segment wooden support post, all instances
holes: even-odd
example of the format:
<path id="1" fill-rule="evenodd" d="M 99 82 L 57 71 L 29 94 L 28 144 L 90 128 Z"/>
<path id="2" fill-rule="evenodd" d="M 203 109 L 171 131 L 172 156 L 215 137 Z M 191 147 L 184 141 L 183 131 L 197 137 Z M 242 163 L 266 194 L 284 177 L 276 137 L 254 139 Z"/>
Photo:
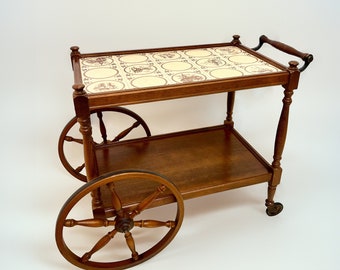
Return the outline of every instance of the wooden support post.
<path id="1" fill-rule="evenodd" d="M 87 96 L 75 89 L 74 98 L 74 103 L 76 111 L 77 120 L 80 126 L 79 131 L 81 132 L 83 139 L 83 150 L 85 162 L 85 166 L 87 179 L 88 182 L 92 180 L 98 176 L 97 169 L 96 160 L 94 150 L 94 145 L 92 135 L 92 130 L 90 116 L 90 112 L 88 106 L 88 101 Z M 94 210 L 100 208 L 101 208 L 102 204 L 101 199 L 100 192 L 101 191 L 97 190 L 92 192 L 92 205 Z"/>
<path id="2" fill-rule="evenodd" d="M 233 128 L 234 124 L 233 117 L 232 118 L 234 105 L 235 97 L 235 91 L 231 91 L 233 92 L 228 92 L 227 101 L 227 116 L 225 122 L 224 120 L 224 124 L 231 128 Z"/>
<path id="3" fill-rule="evenodd" d="M 85 162 L 85 166 L 87 179 L 88 182 L 92 180 L 98 176 L 97 164 L 94 149 L 94 144 L 92 136 L 92 131 L 88 98 L 84 89 L 85 85 L 81 83 L 80 67 L 79 60 L 81 56 L 80 52 L 78 47 L 71 47 L 71 59 L 74 72 L 74 79 L 75 83 L 73 86 L 74 91 L 73 94 L 73 99 L 77 120 L 80 126 L 79 130 L 82 135 L 83 139 L 83 150 Z M 92 192 L 92 206 L 94 211 L 97 209 L 101 208 L 102 204 L 100 191 L 99 189 Z"/>
<path id="4" fill-rule="evenodd" d="M 281 162 L 283 152 L 286 139 L 287 131 L 288 127 L 289 111 L 292 100 L 293 90 L 297 88 L 300 73 L 297 68 L 298 62 L 294 61 L 289 62 L 290 68 L 289 66 L 290 77 L 289 82 L 283 86 L 285 90 L 284 92 L 283 105 L 277 129 L 274 149 L 273 162 L 272 161 L 273 174 L 272 178 L 268 186 L 268 196 L 265 203 L 267 207 L 274 205 L 274 197 L 277 185 L 280 183 L 282 173 Z"/>

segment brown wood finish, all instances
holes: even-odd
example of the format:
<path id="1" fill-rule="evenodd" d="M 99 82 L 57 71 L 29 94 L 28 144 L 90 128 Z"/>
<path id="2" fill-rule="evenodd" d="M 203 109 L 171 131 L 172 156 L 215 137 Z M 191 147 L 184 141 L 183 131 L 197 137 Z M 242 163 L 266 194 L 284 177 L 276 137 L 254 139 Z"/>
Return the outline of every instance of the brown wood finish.
<path id="1" fill-rule="evenodd" d="M 143 129 L 147 137 L 152 136 L 149 128 L 143 119 L 138 115 L 127 108 L 117 107 L 106 107 L 108 108 L 97 110 L 92 110 L 90 114 L 97 115 L 100 124 L 96 126 L 99 130 L 101 135 L 101 140 L 92 142 L 96 145 L 104 144 L 103 145 L 111 144 L 123 140 L 129 133 L 135 129 Z M 67 149 L 67 144 L 75 143 L 82 148 L 83 144 L 83 140 L 81 137 L 81 133 L 76 135 L 71 131 L 77 127 L 78 127 L 77 117 L 73 117 L 61 132 L 58 143 L 58 152 L 60 160 L 67 171 L 73 176 L 82 181 L 87 182 L 86 172 L 84 172 L 85 162 L 80 162 L 77 164 L 72 164 L 68 159 L 65 149 Z M 120 131 L 116 128 L 114 133 L 112 130 L 107 130 L 104 118 L 108 118 L 112 121 L 115 121 L 117 115 L 125 115 L 124 120 L 130 123 L 133 121 L 131 126 L 126 126 L 126 128 Z M 110 136 L 115 135 L 114 137 L 110 137 Z M 106 133 L 109 132 L 109 136 Z"/>
<path id="2" fill-rule="evenodd" d="M 59 249 L 65 258 L 73 264 L 81 268 L 92 270 L 103 269 L 123 269 L 137 265 L 149 259 L 158 253 L 168 245 L 175 236 L 181 226 L 184 215 L 184 206 L 183 199 L 177 188 L 170 182 L 157 174 L 134 171 L 119 172 L 121 173 L 114 172 L 110 173 L 84 185 L 65 203 L 59 214 L 56 226 L 56 241 Z M 91 194 L 96 190 L 100 190 L 103 186 L 114 196 L 109 196 L 112 200 L 111 205 L 115 205 L 117 211 L 114 220 L 110 220 L 105 217 L 101 218 L 96 217 L 84 219 L 80 219 L 70 218 L 70 214 L 73 217 L 72 211 L 82 199 Z M 131 181 L 141 186 L 145 183 L 151 183 L 155 188 L 133 208 L 124 208 L 122 198 L 117 187 L 120 182 Z M 143 219 L 140 215 L 156 198 L 158 194 L 164 192 L 170 195 L 174 204 L 174 212 L 165 211 L 165 213 L 170 219 L 164 221 L 157 218 L 153 219 Z M 88 228 L 92 229 L 92 234 L 98 234 L 98 241 L 94 243 L 90 242 L 86 245 L 82 251 L 74 253 L 69 247 L 69 242 L 63 237 L 70 229 L 77 234 L 83 228 Z M 106 248 L 111 241 L 118 241 L 116 235 L 120 233 L 124 234 L 126 245 L 131 254 L 125 254 L 125 257 L 120 256 L 115 260 L 110 257 L 108 261 L 96 260 L 96 255 Z M 134 227 L 138 227 L 142 229 L 139 233 L 147 231 L 155 244 L 139 252 L 135 244 L 135 238 L 131 231 Z M 151 229 L 163 228 L 167 231 L 161 235 Z M 108 227 L 107 232 L 103 234 L 101 227 Z"/>
<path id="3" fill-rule="evenodd" d="M 105 147 L 97 149 L 96 154 L 98 163 L 99 173 L 104 174 L 111 171 L 116 171 L 122 168 L 129 168 L 139 170 L 144 170 L 157 172 L 173 182 L 179 189 L 184 198 L 187 199 L 209 194 L 216 192 L 262 182 L 267 182 L 272 178 L 271 168 L 264 159 L 259 156 L 241 137 L 236 131 L 228 129 L 223 126 L 215 127 L 158 136 L 154 136 L 150 139 L 142 139 L 120 143 L 110 148 Z M 139 194 L 133 194 L 134 190 L 132 185 L 126 188 L 126 201 L 138 201 Z M 137 195 L 137 199 L 132 198 Z"/>
<path id="4" fill-rule="evenodd" d="M 273 199 L 274 197 L 277 185 L 280 183 L 282 171 L 280 160 L 281 160 L 287 134 L 289 114 L 289 110 L 292 100 L 293 90 L 297 88 L 300 74 L 299 70 L 297 68 L 298 63 L 295 61 L 291 61 L 289 69 L 288 69 L 291 74 L 289 83 L 283 86 L 285 87 L 283 102 L 283 106 L 280 117 L 277 130 L 274 149 L 274 153 L 272 165 L 273 171 L 273 177 L 268 186 L 268 197 L 266 200 L 266 206 L 271 207 L 275 204 Z"/>
<path id="5" fill-rule="evenodd" d="M 213 44 L 142 50 L 81 54 L 76 46 L 71 48 L 71 58 L 74 74 L 73 97 L 76 115 L 82 138 L 67 137 L 68 130 L 76 123 L 71 120 L 62 133 L 59 142 L 59 149 L 64 166 L 79 179 L 84 180 L 85 175 L 80 175 L 76 168 L 67 168 L 69 164 L 63 154 L 63 144 L 66 140 L 83 144 L 87 183 L 72 195 L 60 211 L 56 228 L 56 240 L 59 249 L 66 259 L 77 266 L 86 269 L 123 269 L 140 263 L 152 257 L 167 245 L 177 233 L 183 218 L 183 200 L 264 182 L 268 182 L 268 193 L 265 202 L 267 215 L 272 216 L 279 214 L 282 210 L 282 204 L 274 201 L 275 191 L 281 180 L 281 161 L 287 134 L 289 113 L 293 92 L 298 86 L 300 73 L 314 60 L 312 55 L 301 52 L 283 43 L 271 40 L 265 36 L 260 37 L 260 43 L 254 50 L 243 46 L 238 35 L 234 35 L 230 43 Z M 277 68 L 276 72 L 197 82 L 154 87 L 115 91 L 93 94 L 86 93 L 81 73 L 80 59 L 90 57 L 179 50 L 207 48 L 219 46 L 235 46 Z M 107 140 L 107 132 L 102 113 L 107 110 L 124 111 L 125 109 L 116 106 L 149 102 L 212 94 L 227 92 L 227 107 L 226 118 L 223 125 L 154 136 L 151 136 L 147 126 L 139 116 L 134 116 L 132 112 L 128 114 L 138 120 L 135 124 L 123 131 L 113 140 Z M 284 88 L 283 105 L 277 128 L 272 164 L 267 162 L 234 128 L 233 113 L 236 91 L 277 85 Z M 80 257 L 72 252 L 65 243 L 63 234 L 65 229 L 83 227 L 96 228 L 113 227 L 106 235 L 102 236 Z M 127 247 L 131 253 L 130 257 L 122 261 L 98 262 L 93 257 L 108 245 L 118 232 L 124 234 Z M 132 232 L 133 227 L 156 229 L 160 227 L 170 230 L 161 241 L 140 256 Z M 257 52 L 265 42 L 284 52 L 301 58 L 306 63 L 299 70 L 297 61 L 291 61 L 287 67 Z M 147 209 L 164 206 L 175 202 L 177 206 L 177 217 L 167 220 L 153 219 L 135 220 L 136 216 Z M 91 194 L 93 216 L 80 219 L 69 217 L 69 213 L 86 194 Z M 91 113 L 97 113 L 99 120 L 103 142 L 99 144 L 94 142 L 92 136 Z M 142 123 L 148 137 L 123 141 L 119 140 Z"/>
<path id="6" fill-rule="evenodd" d="M 232 92 L 228 92 L 227 99 L 227 116 L 225 121 L 224 124 L 233 127 L 234 125 L 233 116 L 233 111 L 235 99 L 235 93 L 233 90 Z"/>

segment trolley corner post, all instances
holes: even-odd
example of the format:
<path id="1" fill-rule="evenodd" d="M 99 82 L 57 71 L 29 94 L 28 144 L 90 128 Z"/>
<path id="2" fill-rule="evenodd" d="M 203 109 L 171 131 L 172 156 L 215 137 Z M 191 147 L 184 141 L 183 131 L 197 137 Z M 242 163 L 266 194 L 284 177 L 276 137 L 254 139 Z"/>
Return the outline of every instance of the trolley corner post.
<path id="1" fill-rule="evenodd" d="M 284 149 L 287 133 L 288 128 L 289 112 L 292 101 L 293 90 L 297 89 L 300 73 L 299 69 L 297 68 L 298 62 L 294 61 L 290 61 L 288 70 L 290 74 L 289 82 L 285 85 L 283 85 L 284 89 L 283 107 L 282 108 L 276 133 L 272 166 L 273 171 L 273 175 L 271 180 L 268 184 L 268 196 L 265 202 L 268 211 L 273 213 L 269 215 L 276 215 L 282 210 L 283 206 L 279 203 L 275 203 L 273 199 L 275 194 L 276 188 L 279 184 L 281 179 L 282 171 L 281 163 L 282 155 Z M 276 208 L 279 207 L 279 209 Z"/>
<path id="2" fill-rule="evenodd" d="M 227 126 L 233 128 L 234 124 L 233 117 L 232 118 L 233 112 L 233 111 L 235 100 L 235 91 L 230 91 L 232 92 L 228 92 L 227 97 L 227 115 L 225 120 L 224 123 Z"/>
<path id="3" fill-rule="evenodd" d="M 84 89 L 85 85 L 82 83 L 80 67 L 79 59 L 82 57 L 79 51 L 79 47 L 73 46 L 71 49 L 71 59 L 72 65 L 74 72 L 73 99 L 76 116 L 78 122 L 80 126 L 79 130 L 82 135 L 83 139 L 83 148 L 85 163 L 85 168 L 88 182 L 98 176 L 98 172 L 96 162 L 94 150 L 94 144 L 92 134 L 92 129 L 90 115 L 89 103 L 87 95 Z M 93 210 L 101 208 L 102 204 L 101 198 L 99 191 L 92 192 L 92 200 Z"/>

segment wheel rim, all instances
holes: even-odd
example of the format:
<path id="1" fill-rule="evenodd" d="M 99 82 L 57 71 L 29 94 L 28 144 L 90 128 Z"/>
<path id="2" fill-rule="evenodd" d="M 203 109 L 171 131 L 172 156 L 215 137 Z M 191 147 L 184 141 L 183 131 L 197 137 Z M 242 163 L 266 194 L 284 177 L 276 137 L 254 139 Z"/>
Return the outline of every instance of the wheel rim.
<path id="1" fill-rule="evenodd" d="M 95 139 L 95 144 L 110 144 L 115 143 L 124 139 L 133 131 L 140 127 L 144 130 L 144 134 L 148 137 L 151 136 L 150 130 L 144 120 L 140 116 L 128 109 L 120 107 L 111 107 L 111 108 L 92 110 L 91 113 L 92 119 L 94 119 L 93 115 L 97 113 L 98 119 L 97 125 L 92 125 L 92 129 L 98 128 L 98 130 L 102 129 L 97 135 Z M 85 170 L 85 165 L 82 150 L 82 145 L 83 143 L 81 134 L 77 128 L 77 117 L 73 117 L 66 125 L 60 135 L 58 145 L 58 152 L 61 162 L 67 171 L 76 178 L 84 182 L 87 182 Z M 129 117 L 133 121 L 132 125 L 119 132 L 115 132 L 116 134 L 112 140 L 106 139 L 107 134 L 103 135 L 103 131 L 106 133 L 107 126 L 98 118 L 104 113 L 111 113 L 117 113 Z M 67 145 L 71 148 L 67 152 Z M 94 129 L 93 133 L 95 133 Z"/>
<path id="2" fill-rule="evenodd" d="M 159 175 L 152 173 L 140 171 L 125 171 L 110 174 L 96 179 L 86 184 L 73 194 L 64 205 L 59 214 L 56 227 L 56 239 L 57 245 L 62 255 L 73 264 L 84 269 L 96 269 L 100 268 L 109 269 L 124 269 L 141 263 L 149 259 L 158 253 L 168 245 L 177 233 L 182 223 L 184 212 L 184 205 L 182 197 L 175 185 Z M 109 206 L 105 209 L 109 217 L 102 218 L 97 218 L 73 219 L 74 207 L 86 196 L 96 190 L 110 186 L 119 186 L 124 181 L 132 181 L 139 186 L 147 180 L 147 184 L 153 182 L 156 188 L 143 199 L 135 207 L 126 206 L 122 199 L 121 190 L 112 191 L 112 204 L 115 211 L 114 216 Z M 72 251 L 68 240 L 65 239 L 66 229 L 69 235 L 75 235 L 74 229 L 84 228 L 92 234 L 95 234 L 93 230 L 100 231 L 91 243 L 81 251 Z M 152 204 L 157 204 L 157 200 L 164 191 L 167 196 L 171 196 L 175 204 L 159 206 L 162 207 L 172 207 L 174 210 L 170 219 L 160 220 L 159 218 L 143 219 L 143 213 L 148 212 L 144 215 L 150 215 L 155 213 L 163 215 L 171 213 L 167 210 L 149 209 Z M 145 246 L 137 240 L 145 240 L 149 235 L 156 244 Z M 124 259 L 115 253 L 123 252 L 119 247 L 118 241 L 125 242 Z M 113 257 L 117 255 L 117 259 L 110 261 L 103 257 L 106 251 Z M 154 240 L 155 231 L 158 233 L 161 229 L 162 235 L 160 239 Z M 124 240 L 119 239 L 118 234 L 126 236 Z M 116 195 L 118 199 L 114 202 Z M 104 227 L 105 235 L 102 231 Z"/>

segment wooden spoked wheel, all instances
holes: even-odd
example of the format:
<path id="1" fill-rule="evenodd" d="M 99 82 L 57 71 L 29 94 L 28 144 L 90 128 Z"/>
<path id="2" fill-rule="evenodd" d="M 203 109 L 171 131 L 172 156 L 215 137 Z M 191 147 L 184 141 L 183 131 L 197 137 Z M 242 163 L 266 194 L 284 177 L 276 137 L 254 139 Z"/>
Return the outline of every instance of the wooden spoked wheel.
<path id="1" fill-rule="evenodd" d="M 154 173 L 139 171 L 125 171 L 121 172 L 114 172 L 87 183 L 72 195 L 63 206 L 58 217 L 55 234 L 57 245 L 62 255 L 71 263 L 81 268 L 88 269 L 124 269 L 141 263 L 151 258 L 168 245 L 177 233 L 182 223 L 184 212 L 184 203 L 181 194 L 174 184 Z M 95 215 L 96 211 L 92 211 L 91 199 L 95 198 L 94 194 L 101 194 L 102 208 L 104 215 Z"/>
<path id="2" fill-rule="evenodd" d="M 120 107 L 112 107 L 99 110 L 95 110 L 91 111 L 92 136 L 96 145 L 112 144 L 125 139 L 146 136 L 151 136 L 150 130 L 144 120 L 140 116 L 128 109 Z M 81 133 L 79 132 L 79 128 L 76 117 L 73 117 L 68 123 L 63 130 L 59 138 L 58 147 L 58 151 L 59 157 L 63 165 L 68 172 L 79 180 L 86 182 L 85 164 L 83 156 L 82 147 L 83 142 Z M 108 139 L 108 136 L 112 136 L 112 139 Z"/>

